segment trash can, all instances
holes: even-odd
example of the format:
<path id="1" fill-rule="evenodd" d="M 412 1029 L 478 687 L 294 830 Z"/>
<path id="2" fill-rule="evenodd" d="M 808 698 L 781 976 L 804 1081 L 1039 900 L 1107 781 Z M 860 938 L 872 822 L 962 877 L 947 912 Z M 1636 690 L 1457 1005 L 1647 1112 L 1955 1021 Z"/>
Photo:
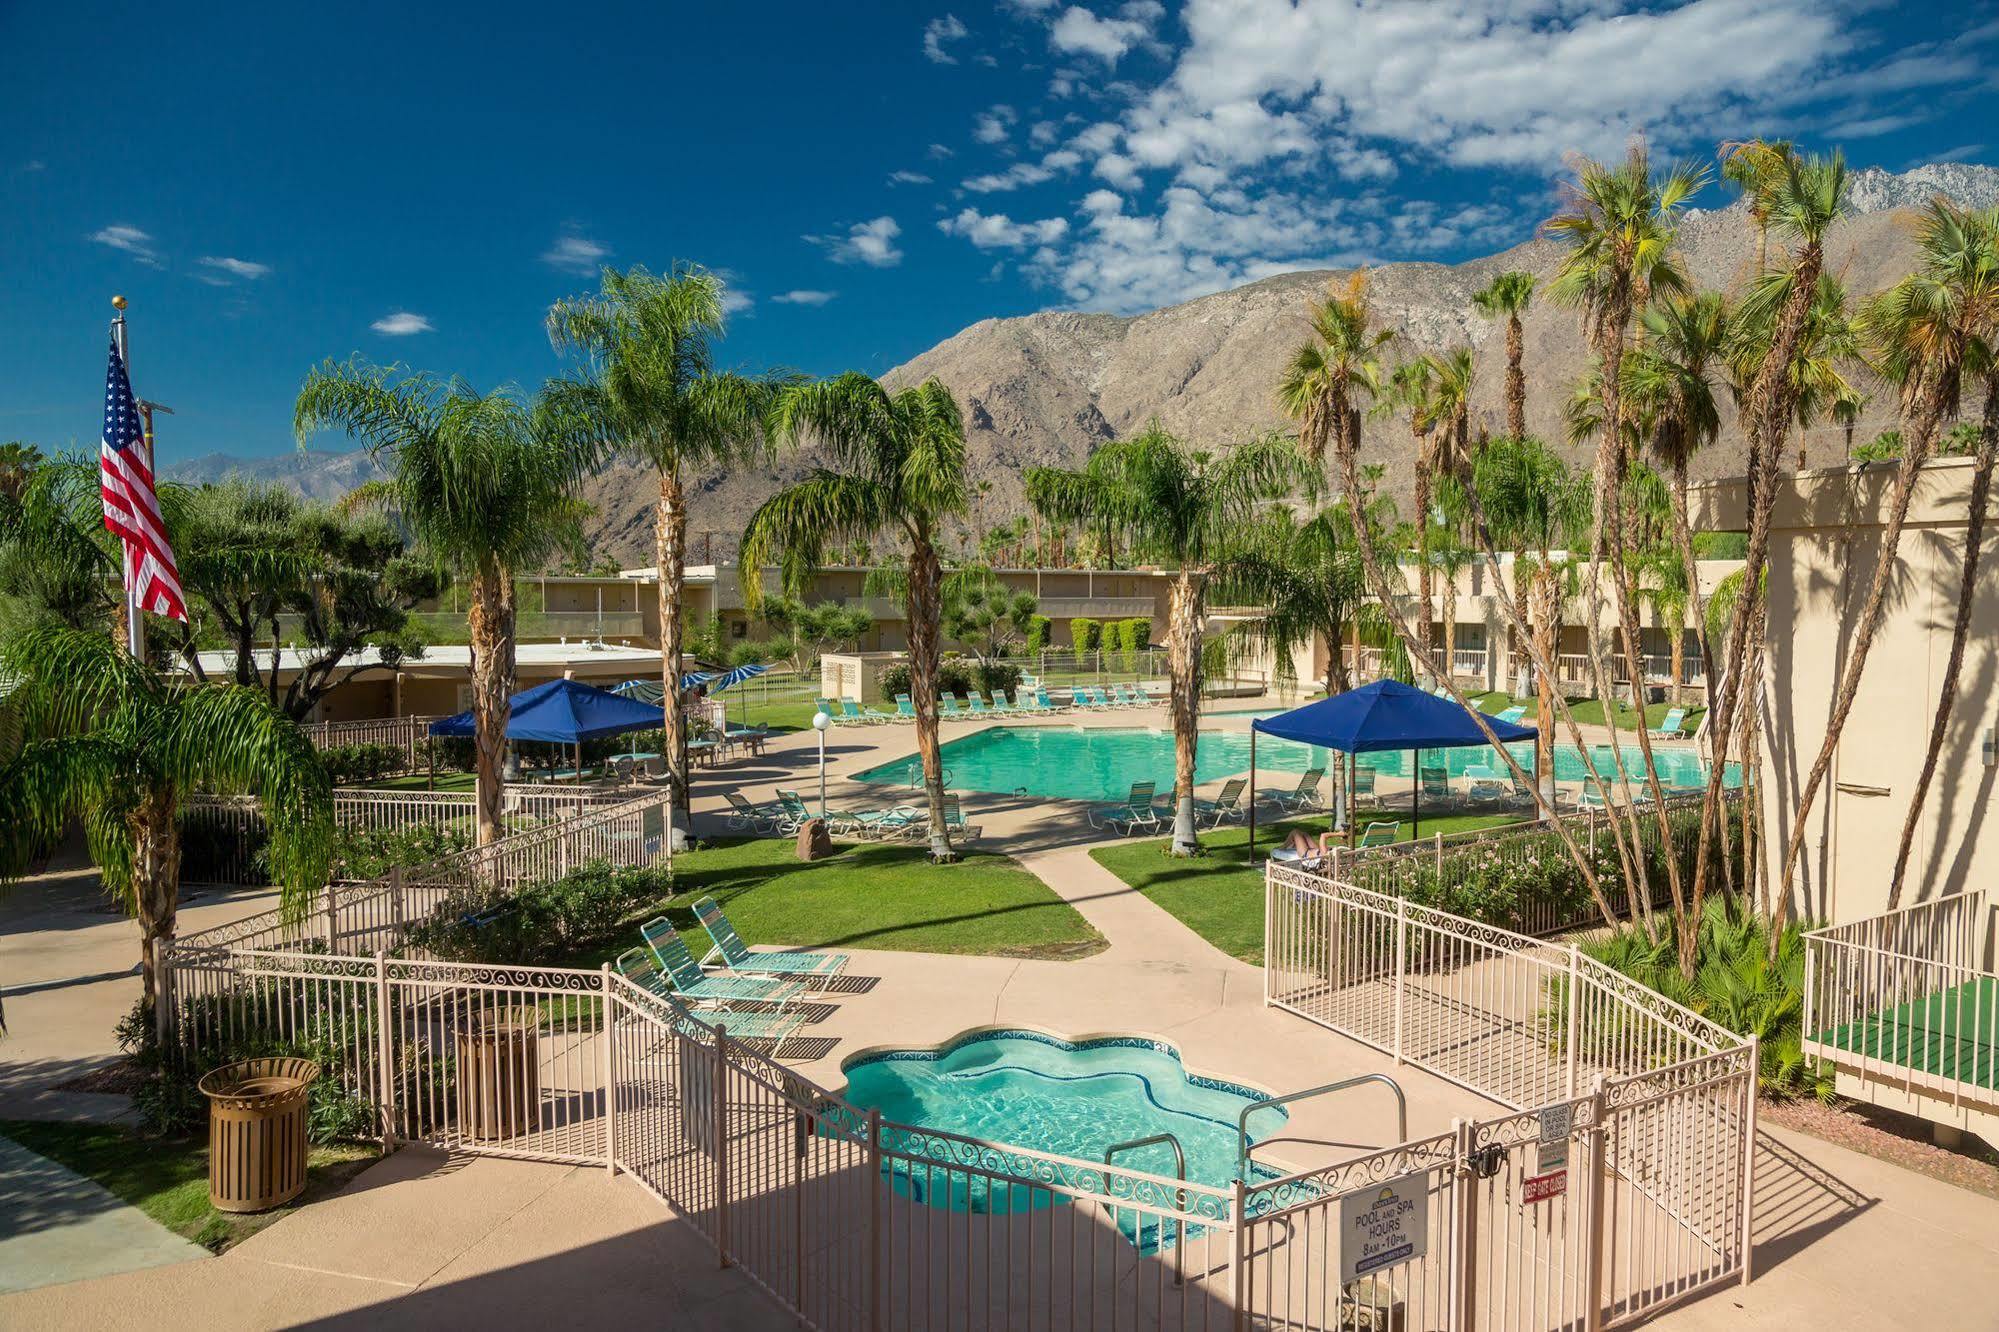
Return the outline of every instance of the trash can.
<path id="1" fill-rule="evenodd" d="M 307 1103 L 309 1086 L 322 1074 L 319 1065 L 311 1059 L 289 1057 L 252 1059 L 216 1068 L 200 1080 L 197 1087 L 210 1101 L 210 1202 L 217 1210 L 233 1213 L 257 1212 L 277 1207 L 295 1198 L 305 1188 L 307 1165 Z"/>
<path id="2" fill-rule="evenodd" d="M 531 1005 L 512 1005 L 478 1010 L 467 1017 L 456 1037 L 459 1129 L 466 1138 L 484 1141 L 503 1140 L 538 1131 L 540 1094 L 538 1042 L 539 1010 Z"/>

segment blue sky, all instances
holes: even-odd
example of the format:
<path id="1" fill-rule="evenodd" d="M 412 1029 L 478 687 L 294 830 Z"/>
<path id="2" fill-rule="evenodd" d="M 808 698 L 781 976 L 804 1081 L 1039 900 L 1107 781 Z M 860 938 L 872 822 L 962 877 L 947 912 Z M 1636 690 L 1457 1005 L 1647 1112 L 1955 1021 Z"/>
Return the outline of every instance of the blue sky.
<path id="1" fill-rule="evenodd" d="M 1289 268 L 1484 254 L 1532 235 L 1569 151 L 1614 152 L 1638 129 L 1665 155 L 1712 152 L 1719 139 L 1780 134 L 1893 169 L 1936 159 L 1999 163 L 1999 11 L 1989 4 L 1885 5 L 1804 0 L 1457 0 L 1220 0 L 827 5 L 768 0 L 756 5 L 0 6 L 0 216 L 0 438 L 95 448 L 109 295 L 131 299 L 134 387 L 177 411 L 161 430 L 161 458 L 287 450 L 291 402 L 302 372 L 320 358 L 360 353 L 491 384 L 537 382 L 557 367 L 538 322 L 550 300 L 587 288 L 597 264 L 700 262 L 727 275 L 736 307 L 721 357 L 731 364 L 881 372 L 978 319 L 1052 308 L 1139 311 Z"/>

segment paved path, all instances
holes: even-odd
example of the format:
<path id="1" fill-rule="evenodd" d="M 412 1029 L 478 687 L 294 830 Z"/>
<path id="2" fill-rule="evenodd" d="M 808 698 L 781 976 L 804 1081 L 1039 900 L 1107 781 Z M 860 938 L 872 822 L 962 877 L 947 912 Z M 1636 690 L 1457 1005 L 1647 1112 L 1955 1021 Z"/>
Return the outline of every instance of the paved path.
<path id="1" fill-rule="evenodd" d="M 205 1249 L 173 1233 L 91 1181 L 0 1136 L 0 1293 L 24 1291 L 43 1286 L 210 1258 Z M 10 1321 L 0 1315 L 0 1326 Z"/>

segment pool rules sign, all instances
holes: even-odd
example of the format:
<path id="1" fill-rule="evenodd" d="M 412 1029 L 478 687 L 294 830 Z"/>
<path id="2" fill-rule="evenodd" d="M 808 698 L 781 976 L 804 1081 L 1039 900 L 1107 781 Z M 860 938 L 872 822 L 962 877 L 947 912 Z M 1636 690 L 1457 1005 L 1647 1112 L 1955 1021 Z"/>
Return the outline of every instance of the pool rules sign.
<path id="1" fill-rule="evenodd" d="M 1422 1257 L 1427 1250 L 1429 1172 L 1421 1171 L 1350 1193 L 1341 1199 L 1340 1252 L 1343 1285 L 1377 1270 Z"/>

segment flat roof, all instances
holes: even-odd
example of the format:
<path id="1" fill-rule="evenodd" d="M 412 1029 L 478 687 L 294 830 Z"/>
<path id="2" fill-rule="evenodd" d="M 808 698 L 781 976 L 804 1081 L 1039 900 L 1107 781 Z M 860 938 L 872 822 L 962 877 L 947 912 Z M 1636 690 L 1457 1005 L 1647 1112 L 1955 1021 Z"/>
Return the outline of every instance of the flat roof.
<path id="1" fill-rule="evenodd" d="M 524 643 L 516 645 L 516 668 L 601 671 L 627 669 L 635 673 L 659 669 L 662 657 L 657 649 L 632 646 L 608 645 L 600 648 L 581 642 L 565 643 Z M 470 645 L 437 645 L 426 648 L 422 658 L 405 658 L 397 669 L 408 675 L 451 675 L 469 673 L 471 658 Z M 233 651 L 207 651 L 197 654 L 202 670 L 211 677 L 228 675 L 234 670 L 236 655 Z M 380 653 L 373 647 L 344 657 L 340 669 L 383 666 Z M 278 662 L 279 673 L 298 670 L 301 664 L 301 653 L 287 647 Z M 274 649 L 262 648 L 253 653 L 259 671 L 271 671 Z"/>

